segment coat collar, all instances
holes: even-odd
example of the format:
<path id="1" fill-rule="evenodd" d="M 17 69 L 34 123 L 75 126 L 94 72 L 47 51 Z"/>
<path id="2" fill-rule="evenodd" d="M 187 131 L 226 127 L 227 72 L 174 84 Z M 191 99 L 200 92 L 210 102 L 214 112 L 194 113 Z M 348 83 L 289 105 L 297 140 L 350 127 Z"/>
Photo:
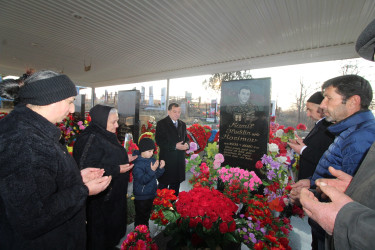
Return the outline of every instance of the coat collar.
<path id="1" fill-rule="evenodd" d="M 357 125 L 367 121 L 374 120 L 374 116 L 370 110 L 366 110 L 362 111 L 359 111 L 339 122 L 328 127 L 328 129 L 332 134 L 337 135 L 338 135 L 349 128 Z"/>
<path id="2" fill-rule="evenodd" d="M 61 132 L 59 128 L 57 128 L 56 124 L 54 124 L 49 121 L 45 118 L 39 114 L 30 109 L 24 105 L 17 105 L 12 112 L 13 113 L 14 111 L 14 115 L 19 117 L 19 119 L 41 131 L 42 131 L 45 136 L 54 140 L 54 141 L 58 141 L 59 140 L 61 136 Z"/>

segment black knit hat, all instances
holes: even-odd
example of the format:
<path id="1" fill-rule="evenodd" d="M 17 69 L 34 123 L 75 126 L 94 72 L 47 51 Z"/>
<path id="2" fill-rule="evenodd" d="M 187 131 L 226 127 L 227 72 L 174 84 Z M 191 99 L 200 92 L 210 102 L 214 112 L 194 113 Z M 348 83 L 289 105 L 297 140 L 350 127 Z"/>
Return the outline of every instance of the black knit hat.
<path id="1" fill-rule="evenodd" d="M 153 150 L 154 152 L 155 148 L 155 144 L 153 140 L 149 138 L 145 137 L 146 138 L 142 138 L 139 143 L 138 148 L 139 146 L 139 153 L 146 152 L 144 151 Z"/>
<path id="2" fill-rule="evenodd" d="M 21 87 L 19 91 L 19 96 L 20 102 L 27 104 L 39 105 L 42 106 L 52 104 L 77 95 L 76 85 L 65 75 L 58 75 L 56 76 L 31 82 L 30 82 Z"/>
<path id="3" fill-rule="evenodd" d="M 375 18 L 371 23 L 367 25 L 367 26 L 358 37 L 355 48 L 358 54 L 365 59 L 372 61 L 374 61 L 375 43 Z"/>
<path id="4" fill-rule="evenodd" d="M 316 104 L 321 104 L 321 103 L 324 98 L 324 96 L 323 96 L 321 91 L 317 91 L 319 92 L 315 92 L 312 96 L 311 95 L 307 101 L 308 102 Z"/>

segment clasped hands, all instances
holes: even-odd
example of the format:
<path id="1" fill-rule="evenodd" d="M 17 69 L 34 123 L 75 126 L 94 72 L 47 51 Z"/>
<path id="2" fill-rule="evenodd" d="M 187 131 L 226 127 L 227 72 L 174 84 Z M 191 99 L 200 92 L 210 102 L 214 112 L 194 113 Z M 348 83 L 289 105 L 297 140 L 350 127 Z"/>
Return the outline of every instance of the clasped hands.
<path id="1" fill-rule="evenodd" d="M 165 161 L 164 160 L 160 160 L 160 167 L 159 164 L 159 160 L 156 160 L 154 164 L 150 163 L 151 165 L 151 169 L 154 171 L 156 171 L 159 166 L 161 170 L 162 169 L 163 169 L 165 165 Z"/>
<path id="2" fill-rule="evenodd" d="M 348 203 L 354 201 L 344 193 L 351 181 L 353 177 L 340 170 L 337 170 L 332 167 L 328 167 L 330 172 L 337 179 L 320 179 L 316 180 L 317 192 L 322 193 L 322 197 L 330 199 L 330 202 L 319 202 L 315 195 L 304 186 L 306 181 L 301 179 L 302 183 L 298 184 L 300 181 L 292 185 L 291 198 L 293 202 L 299 201 L 302 205 L 304 210 L 308 216 L 317 222 L 328 234 L 332 235 L 334 229 L 334 225 L 336 217 L 341 208 Z M 293 200 L 292 195 L 295 199 Z"/>
<path id="3" fill-rule="evenodd" d="M 185 150 L 189 149 L 189 147 L 187 143 L 183 143 L 183 141 L 179 142 L 176 144 L 176 149 L 181 150 Z"/>

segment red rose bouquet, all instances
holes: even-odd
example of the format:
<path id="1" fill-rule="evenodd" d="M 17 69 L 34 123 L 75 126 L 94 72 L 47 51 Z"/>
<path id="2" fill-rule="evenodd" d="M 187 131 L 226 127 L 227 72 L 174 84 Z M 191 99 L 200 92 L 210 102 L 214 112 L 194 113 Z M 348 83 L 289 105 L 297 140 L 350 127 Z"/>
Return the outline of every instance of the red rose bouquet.
<path id="1" fill-rule="evenodd" d="M 138 225 L 133 232 L 130 232 L 127 236 L 127 237 L 123 242 L 121 246 L 121 250 L 135 250 L 140 249 L 144 250 L 148 249 L 157 250 L 158 246 L 154 243 L 150 236 L 150 232 L 146 225 Z"/>
<path id="2" fill-rule="evenodd" d="M 170 246 L 177 249 L 177 247 L 186 246 L 190 248 L 207 247 L 214 249 L 219 245 L 224 247 L 231 243 L 239 243 L 238 238 L 235 232 L 236 224 L 233 215 L 237 210 L 237 206 L 229 199 L 225 195 L 214 189 L 204 188 L 194 188 L 188 192 L 182 192 L 179 194 L 179 198 L 175 205 L 177 211 L 182 217 L 174 223 L 168 225 L 165 232 L 173 237 Z"/>

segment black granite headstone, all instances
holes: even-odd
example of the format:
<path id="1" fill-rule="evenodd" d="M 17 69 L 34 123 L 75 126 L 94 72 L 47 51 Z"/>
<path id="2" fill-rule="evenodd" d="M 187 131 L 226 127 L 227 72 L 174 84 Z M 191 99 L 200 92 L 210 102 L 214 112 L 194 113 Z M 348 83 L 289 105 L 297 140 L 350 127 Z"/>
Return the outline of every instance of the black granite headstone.
<path id="1" fill-rule="evenodd" d="M 260 79 L 241 80 L 222 82 L 221 93 L 220 129 L 219 152 L 223 154 L 225 159 L 224 165 L 228 165 L 232 167 L 239 167 L 249 170 L 255 170 L 255 164 L 267 151 L 267 145 L 269 134 L 270 90 L 271 82 L 270 77 Z"/>
<path id="2" fill-rule="evenodd" d="M 129 90 L 127 91 L 118 91 L 118 107 L 119 121 L 120 125 L 124 124 L 132 129 L 133 142 L 138 142 L 140 126 L 139 114 L 140 102 L 140 90 Z M 125 132 L 127 129 L 123 129 L 118 132 Z M 120 136 L 126 136 L 125 135 Z"/>

